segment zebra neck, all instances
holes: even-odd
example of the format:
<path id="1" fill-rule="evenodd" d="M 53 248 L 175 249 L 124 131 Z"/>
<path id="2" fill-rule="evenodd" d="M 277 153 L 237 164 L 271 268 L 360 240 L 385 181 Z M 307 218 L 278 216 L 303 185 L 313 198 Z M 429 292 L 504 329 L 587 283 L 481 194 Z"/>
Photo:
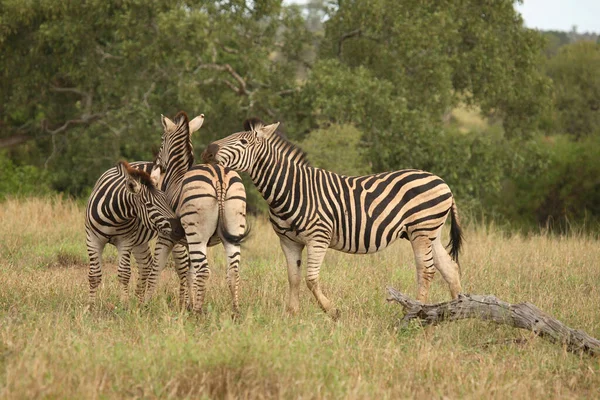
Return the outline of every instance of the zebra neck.
<path id="1" fill-rule="evenodd" d="M 250 176 L 254 184 L 268 204 L 272 211 L 276 214 L 284 209 L 286 205 L 290 205 L 290 198 L 293 194 L 295 186 L 299 184 L 302 177 L 306 175 L 307 166 L 297 164 L 288 159 L 265 158 L 257 162 L 254 167 L 250 172 Z"/>
<path id="2" fill-rule="evenodd" d="M 193 158 L 191 163 L 183 160 L 175 164 L 166 166 L 168 172 L 163 181 L 163 188 L 170 204 L 175 209 L 182 189 L 182 184 L 185 173 L 190 169 L 193 164 Z"/>

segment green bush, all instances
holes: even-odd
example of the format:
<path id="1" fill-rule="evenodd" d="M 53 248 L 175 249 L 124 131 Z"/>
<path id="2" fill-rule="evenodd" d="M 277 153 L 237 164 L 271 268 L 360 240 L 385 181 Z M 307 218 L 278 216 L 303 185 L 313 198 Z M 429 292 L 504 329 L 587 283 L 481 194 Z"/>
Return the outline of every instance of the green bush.
<path id="1" fill-rule="evenodd" d="M 535 165 L 531 162 L 514 177 L 512 192 L 512 199 L 515 205 L 513 216 L 527 222 L 564 232 L 574 225 L 587 224 L 594 226 L 600 221 L 600 155 L 600 138 L 589 137 L 577 142 L 565 135 L 539 139 L 536 145 L 542 160 L 546 157 L 546 162 Z"/>
<path id="2" fill-rule="evenodd" d="M 48 183 L 48 176 L 47 172 L 30 165 L 19 166 L 13 163 L 4 153 L 0 153 L 0 169 L 1 173 L 0 186 L 0 201 L 5 199 L 8 196 L 18 197 L 25 196 L 40 196 L 52 193 Z"/>

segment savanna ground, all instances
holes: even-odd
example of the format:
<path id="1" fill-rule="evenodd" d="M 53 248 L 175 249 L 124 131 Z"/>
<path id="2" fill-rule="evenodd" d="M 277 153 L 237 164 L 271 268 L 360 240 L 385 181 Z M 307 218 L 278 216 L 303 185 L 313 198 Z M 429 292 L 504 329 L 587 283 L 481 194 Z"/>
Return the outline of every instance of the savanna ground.
<path id="1" fill-rule="evenodd" d="M 329 251 L 320 275 L 327 294 L 342 311 L 341 319 L 335 323 L 320 311 L 308 289 L 302 285 L 300 314 L 292 317 L 285 313 L 287 279 L 282 252 L 267 221 L 254 220 L 252 236 L 243 247 L 241 292 L 242 320 L 236 323 L 230 319 L 230 295 L 226 287 L 224 255 L 221 246 L 211 249 L 212 272 L 207 297 L 207 314 L 200 317 L 177 310 L 177 277 L 170 268 L 163 273 L 157 295 L 147 307 L 140 307 L 134 299 L 124 303 L 119 300 L 114 247 L 106 249 L 104 276 L 96 309 L 87 312 L 87 259 L 84 242 L 83 207 L 67 200 L 8 200 L 0 204 L 0 398 L 391 398 L 596 398 L 600 396 L 600 360 L 572 353 L 523 331 L 480 321 L 463 321 L 446 324 L 426 331 L 416 324 L 398 332 L 392 328 L 401 311 L 398 305 L 386 303 L 385 286 L 390 285 L 414 297 L 415 285 L 413 258 L 408 242 L 400 241 L 381 253 L 368 256 L 352 256 Z M 466 244 L 461 259 L 464 292 L 493 295 L 510 302 L 529 301 L 571 326 L 600 338 L 600 242 L 579 233 L 568 237 L 504 235 L 499 229 L 466 225 Z M 436 276 L 429 300 L 433 302 L 449 299 L 446 285 Z"/>

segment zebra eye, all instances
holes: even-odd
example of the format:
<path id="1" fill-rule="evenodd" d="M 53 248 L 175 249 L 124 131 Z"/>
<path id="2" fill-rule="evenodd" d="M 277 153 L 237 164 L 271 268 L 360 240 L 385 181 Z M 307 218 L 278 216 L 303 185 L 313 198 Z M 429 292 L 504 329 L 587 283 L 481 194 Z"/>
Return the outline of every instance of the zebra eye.
<path id="1" fill-rule="evenodd" d="M 244 145 L 248 144 L 248 141 L 245 139 L 241 139 L 240 142 L 243 146 Z"/>

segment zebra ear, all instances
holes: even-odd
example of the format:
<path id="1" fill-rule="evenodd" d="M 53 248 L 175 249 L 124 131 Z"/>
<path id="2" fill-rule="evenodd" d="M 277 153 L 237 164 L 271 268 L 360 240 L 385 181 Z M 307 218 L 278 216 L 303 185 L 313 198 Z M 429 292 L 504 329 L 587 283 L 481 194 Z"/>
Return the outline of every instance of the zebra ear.
<path id="1" fill-rule="evenodd" d="M 281 123 L 277 122 L 275 123 L 270 125 L 259 127 L 261 128 L 256 129 L 256 134 L 258 138 L 268 138 L 272 136 L 275 132 L 280 124 Z"/>
<path id="2" fill-rule="evenodd" d="M 176 127 L 175 123 L 170 119 L 161 114 L 161 119 L 164 130 L 166 130 L 170 131 L 175 129 Z"/>
<path id="3" fill-rule="evenodd" d="M 159 188 L 160 186 L 161 175 L 161 171 L 160 167 L 156 166 L 152 169 L 150 176 L 153 184 L 156 188 Z"/>
<path id="4" fill-rule="evenodd" d="M 126 182 L 126 187 L 129 192 L 135 195 L 139 194 L 141 192 L 142 186 L 141 182 L 139 180 L 127 173 Z"/>
<path id="5" fill-rule="evenodd" d="M 199 115 L 189 122 L 189 129 L 190 135 L 194 132 L 200 129 L 203 124 L 204 120 L 204 114 Z"/>
<path id="6" fill-rule="evenodd" d="M 122 161 L 117 164 L 117 170 L 121 176 L 125 178 L 125 186 L 128 191 L 134 194 L 138 194 L 142 188 L 142 184 L 139 178 L 133 175 L 131 171 L 135 171 L 126 161 Z"/>

